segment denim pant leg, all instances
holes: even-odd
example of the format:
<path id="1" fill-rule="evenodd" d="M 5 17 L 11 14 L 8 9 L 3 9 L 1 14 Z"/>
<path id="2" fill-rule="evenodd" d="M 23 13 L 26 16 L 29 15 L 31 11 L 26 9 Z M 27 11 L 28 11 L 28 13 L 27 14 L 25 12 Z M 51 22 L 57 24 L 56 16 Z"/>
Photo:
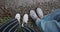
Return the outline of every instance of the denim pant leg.
<path id="1" fill-rule="evenodd" d="M 59 32 L 60 28 L 60 9 L 56 9 L 55 11 L 45 16 L 44 17 L 44 18 L 40 20 L 41 19 L 37 19 L 36 24 L 36 25 L 40 27 L 41 26 L 44 32 Z M 54 21 L 53 22 L 53 20 L 54 20 Z"/>
<path id="2" fill-rule="evenodd" d="M 49 14 L 43 17 L 43 20 L 47 21 L 54 20 L 58 20 L 56 21 L 60 20 L 60 9 L 56 9 Z"/>
<path id="3" fill-rule="evenodd" d="M 60 31 L 60 22 L 55 21 L 57 20 L 47 21 L 37 19 L 36 24 L 38 27 L 43 28 L 41 29 L 45 32 L 60 32 L 59 29 Z"/>
<path id="4" fill-rule="evenodd" d="M 43 22 L 42 20 L 41 25 L 41 26 L 44 32 L 60 32 L 60 23 L 55 20 L 51 20 L 53 21 L 49 21 Z"/>

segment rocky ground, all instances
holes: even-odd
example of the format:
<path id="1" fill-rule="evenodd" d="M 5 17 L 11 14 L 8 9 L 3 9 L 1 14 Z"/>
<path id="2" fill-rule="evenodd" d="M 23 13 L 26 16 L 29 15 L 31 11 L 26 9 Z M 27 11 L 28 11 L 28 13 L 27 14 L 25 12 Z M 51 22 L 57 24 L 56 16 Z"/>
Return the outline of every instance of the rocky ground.
<path id="1" fill-rule="evenodd" d="M 39 7 L 43 10 L 45 16 L 46 15 L 48 14 L 55 9 L 60 8 L 60 0 L 0 0 L 0 18 L 9 17 L 14 18 L 14 17 L 16 13 L 20 13 L 21 15 L 21 23 L 22 21 L 23 16 L 22 18 L 22 16 L 27 13 L 29 15 L 29 13 L 31 9 L 34 9 L 36 12 L 36 8 Z M 31 19 L 30 15 L 29 18 L 29 24 L 28 22 L 29 26 L 30 27 L 37 31 L 37 32 L 40 31 L 41 31 L 35 24 L 35 22 Z"/>

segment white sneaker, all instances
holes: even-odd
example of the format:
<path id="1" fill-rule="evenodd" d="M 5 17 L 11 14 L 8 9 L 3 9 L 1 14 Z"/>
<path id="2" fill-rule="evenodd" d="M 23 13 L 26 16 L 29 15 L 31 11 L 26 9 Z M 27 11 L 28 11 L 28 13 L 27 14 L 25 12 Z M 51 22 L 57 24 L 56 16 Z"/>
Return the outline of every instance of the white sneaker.
<path id="1" fill-rule="evenodd" d="M 40 18 L 43 18 L 43 12 L 41 8 L 37 8 L 37 13 Z"/>
<path id="2" fill-rule="evenodd" d="M 20 24 L 20 14 L 18 12 L 15 17 L 15 20 L 16 18 L 19 22 Z"/>
<path id="3" fill-rule="evenodd" d="M 28 21 L 28 14 L 25 14 L 23 17 L 23 21 L 22 26 L 23 26 L 25 22 L 27 25 Z"/>
<path id="4" fill-rule="evenodd" d="M 34 21 L 38 18 L 38 17 L 35 12 L 34 10 L 30 10 L 30 15 Z"/>

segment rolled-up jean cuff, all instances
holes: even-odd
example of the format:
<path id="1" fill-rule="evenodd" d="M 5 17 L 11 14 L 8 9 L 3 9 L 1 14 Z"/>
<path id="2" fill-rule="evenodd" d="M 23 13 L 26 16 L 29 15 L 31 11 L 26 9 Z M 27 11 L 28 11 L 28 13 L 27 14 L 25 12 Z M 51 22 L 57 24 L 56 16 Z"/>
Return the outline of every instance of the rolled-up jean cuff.
<path id="1" fill-rule="evenodd" d="M 36 25 L 44 30 L 45 28 L 45 23 L 48 22 L 41 19 L 37 19 L 36 21 Z"/>
<path id="2" fill-rule="evenodd" d="M 35 22 L 38 27 L 42 26 L 41 25 L 41 19 L 38 18 Z"/>

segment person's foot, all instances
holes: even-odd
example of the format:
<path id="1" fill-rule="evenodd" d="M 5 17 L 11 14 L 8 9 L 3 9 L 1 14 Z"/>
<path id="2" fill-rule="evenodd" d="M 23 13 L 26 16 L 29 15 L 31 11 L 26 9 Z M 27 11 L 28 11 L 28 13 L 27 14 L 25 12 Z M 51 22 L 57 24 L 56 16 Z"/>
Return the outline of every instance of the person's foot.
<path id="1" fill-rule="evenodd" d="M 35 12 L 34 10 L 30 10 L 30 14 L 31 18 L 35 21 L 38 17 Z"/>
<path id="2" fill-rule="evenodd" d="M 23 19 L 22 27 L 23 27 L 25 26 L 23 25 L 28 23 L 28 14 L 24 14 Z"/>
<path id="3" fill-rule="evenodd" d="M 18 12 L 15 16 L 15 20 L 16 18 L 19 22 L 20 24 L 20 14 Z"/>
<path id="4" fill-rule="evenodd" d="M 43 12 L 41 8 L 37 8 L 37 13 L 40 18 L 43 18 Z"/>
<path id="5" fill-rule="evenodd" d="M 28 23 L 28 14 L 25 14 L 23 17 L 23 22 Z"/>

